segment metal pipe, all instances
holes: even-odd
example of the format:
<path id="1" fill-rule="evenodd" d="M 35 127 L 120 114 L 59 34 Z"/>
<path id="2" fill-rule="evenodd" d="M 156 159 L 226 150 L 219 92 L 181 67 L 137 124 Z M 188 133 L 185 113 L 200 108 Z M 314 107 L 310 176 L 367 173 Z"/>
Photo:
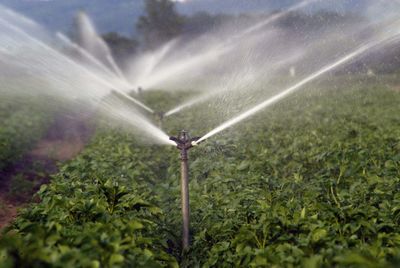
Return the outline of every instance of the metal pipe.
<path id="1" fill-rule="evenodd" d="M 155 113 L 155 114 L 157 118 L 159 128 L 162 129 L 163 127 L 164 113 L 162 112 L 159 112 Z"/>
<path id="2" fill-rule="evenodd" d="M 190 245 L 190 222 L 189 189 L 189 179 L 188 156 L 188 150 L 193 147 L 194 142 L 200 138 L 198 137 L 194 138 L 190 138 L 189 133 L 183 130 L 178 137 L 170 137 L 170 140 L 174 141 L 177 145 L 177 147 L 180 151 L 181 165 L 181 205 L 183 222 L 182 235 L 182 249 L 187 250 Z"/>
<path id="3" fill-rule="evenodd" d="M 190 221 L 190 217 L 189 194 L 189 183 L 188 162 L 188 158 L 187 151 L 188 150 L 185 149 L 181 150 L 181 204 L 183 221 L 182 242 L 182 246 L 184 250 L 188 248 L 189 246 L 190 237 L 189 233 Z"/>

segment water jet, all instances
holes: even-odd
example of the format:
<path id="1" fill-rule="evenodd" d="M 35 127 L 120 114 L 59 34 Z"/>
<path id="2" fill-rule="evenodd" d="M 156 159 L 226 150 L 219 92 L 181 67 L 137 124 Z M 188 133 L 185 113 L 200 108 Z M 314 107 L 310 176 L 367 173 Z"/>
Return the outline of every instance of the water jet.
<path id="1" fill-rule="evenodd" d="M 128 94 L 120 90 L 113 89 L 112 88 L 111 93 L 122 96 L 123 97 L 127 99 L 133 103 L 139 106 L 151 114 L 153 114 L 155 113 L 154 110 L 153 110 L 141 102 L 136 99 L 132 97 Z"/>
<path id="2" fill-rule="evenodd" d="M 188 132 L 183 129 L 177 137 L 170 137 L 170 140 L 176 143 L 177 147 L 180 151 L 181 165 L 181 202 L 183 222 L 182 239 L 182 245 L 183 251 L 189 247 L 190 241 L 189 231 L 190 221 L 189 195 L 189 181 L 188 158 L 188 150 L 193 147 L 196 141 L 200 139 L 200 137 L 191 138 Z"/>

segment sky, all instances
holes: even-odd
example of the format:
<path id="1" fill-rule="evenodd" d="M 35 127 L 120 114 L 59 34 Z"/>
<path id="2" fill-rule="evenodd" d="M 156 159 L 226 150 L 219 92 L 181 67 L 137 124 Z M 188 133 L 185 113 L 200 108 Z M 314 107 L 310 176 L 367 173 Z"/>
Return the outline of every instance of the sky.
<path id="1" fill-rule="evenodd" d="M 74 15 L 79 11 L 86 11 L 94 21 L 100 32 L 104 33 L 106 32 L 115 31 L 128 36 L 135 35 L 135 24 L 138 18 L 143 12 L 143 1 L 139 0 L 0 0 L 0 4 L 10 7 L 19 12 L 37 21 L 41 24 L 53 31 L 59 31 L 68 32 L 71 27 Z M 200 11 L 206 11 L 210 13 L 223 13 L 234 14 L 250 12 L 269 12 L 279 9 L 283 9 L 300 1 L 298 0 L 175 0 L 179 12 L 186 15 L 190 15 Z M 367 0 L 321 0 L 322 3 L 333 2 L 335 3 L 334 7 L 327 7 L 339 12 L 350 11 L 363 11 L 367 10 Z"/>

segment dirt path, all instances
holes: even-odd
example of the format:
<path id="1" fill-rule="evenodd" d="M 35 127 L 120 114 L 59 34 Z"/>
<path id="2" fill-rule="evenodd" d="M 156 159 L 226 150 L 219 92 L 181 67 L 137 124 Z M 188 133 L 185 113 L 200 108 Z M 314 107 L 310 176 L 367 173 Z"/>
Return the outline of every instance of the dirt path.
<path id="1" fill-rule="evenodd" d="M 0 173 L 0 229 L 6 226 L 16 217 L 18 208 L 24 207 L 32 201 L 32 195 L 39 189 L 41 185 L 49 182 L 49 175 L 56 173 L 58 169 L 57 164 L 71 159 L 81 152 L 89 140 L 93 131 L 84 120 L 78 119 L 77 117 L 63 116 L 59 116 L 55 121 L 48 131 L 44 138 L 39 141 L 33 149 L 26 154 L 23 158 L 7 168 Z"/>
<path id="2" fill-rule="evenodd" d="M 9 202 L 5 197 L 0 194 L 0 229 L 1 229 L 6 226 L 16 217 L 17 213 L 17 207 L 16 205 Z"/>

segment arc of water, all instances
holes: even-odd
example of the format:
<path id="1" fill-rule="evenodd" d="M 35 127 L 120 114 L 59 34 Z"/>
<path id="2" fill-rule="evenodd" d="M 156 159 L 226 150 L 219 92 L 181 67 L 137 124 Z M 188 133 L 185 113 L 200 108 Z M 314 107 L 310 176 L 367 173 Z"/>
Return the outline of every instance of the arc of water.
<path id="1" fill-rule="evenodd" d="M 85 43 L 88 41 L 86 34 L 89 34 L 90 38 L 93 43 L 97 48 L 101 48 L 104 59 L 115 73 L 117 75 L 124 81 L 129 84 L 129 82 L 126 78 L 122 71 L 115 61 L 112 55 L 110 48 L 103 38 L 98 34 L 96 29 L 94 25 L 90 19 L 85 12 L 82 11 L 77 14 L 78 24 L 78 31 L 80 31 L 80 34 Z M 91 50 L 87 50 L 94 56 Z M 88 48 L 84 45 L 85 49 Z"/>
<path id="2" fill-rule="evenodd" d="M 32 27 L 37 30 L 41 27 L 34 21 L 29 18 L 25 17 L 26 16 L 21 16 L 17 13 L 10 9 L 5 7 L 2 5 L 0 5 L 1 10 L 2 8 L 2 13 L 4 12 L 8 15 L 15 19 L 16 18 L 18 18 L 18 21 L 23 23 L 25 26 Z M 9 18 L 10 20 L 10 17 Z"/>
<path id="3" fill-rule="evenodd" d="M 250 117 L 261 111 L 284 98 L 300 89 L 305 85 L 313 81 L 328 72 L 338 67 L 363 54 L 367 51 L 375 47 L 386 44 L 397 39 L 399 37 L 400 33 L 396 31 L 396 33 L 388 37 L 378 40 L 371 41 L 333 63 L 324 67 L 320 70 L 309 76 L 298 83 L 278 94 L 268 99 L 243 113 L 227 121 L 218 127 L 211 131 L 195 142 L 196 145 L 201 142 L 228 128 L 229 128 Z"/>
<path id="4" fill-rule="evenodd" d="M 278 20 L 283 17 L 289 13 L 305 7 L 315 2 L 322 1 L 320 0 L 304 0 L 288 8 L 287 10 L 279 12 L 271 16 L 255 25 L 245 29 L 245 30 L 238 34 L 228 39 L 214 48 L 213 51 L 200 55 L 196 56 L 192 56 L 186 64 L 183 64 L 174 68 L 168 67 L 168 69 L 161 73 L 157 79 L 152 78 L 149 84 L 144 83 L 147 89 L 153 86 L 167 78 L 172 77 L 181 72 L 189 70 L 196 67 L 200 64 L 206 59 L 208 60 L 212 60 L 220 56 L 229 52 L 236 43 L 234 41 L 241 38 L 262 28 Z M 152 74 L 148 74 L 149 77 Z"/>
<path id="5" fill-rule="evenodd" d="M 204 54 L 197 55 L 193 56 L 184 64 L 172 67 L 170 66 L 166 69 L 160 72 L 157 76 L 152 78 L 150 82 L 144 83 L 140 83 L 143 84 L 147 89 L 152 87 L 163 81 L 168 78 L 175 76 L 183 71 L 187 71 L 196 67 L 201 66 L 201 65 L 204 61 L 213 60 L 214 60 L 226 52 L 222 50 L 224 49 L 220 49 L 218 50 L 210 51 Z M 153 74 L 149 73 L 148 75 L 149 77 Z"/>
<path id="6" fill-rule="evenodd" d="M 216 96 L 222 93 L 230 91 L 234 91 L 238 90 L 238 89 L 248 85 L 250 81 L 248 80 L 249 79 L 245 80 L 242 79 L 240 87 L 236 87 L 233 89 L 229 88 L 231 87 L 216 88 L 218 89 L 211 91 L 213 92 L 207 92 L 198 96 L 195 97 L 179 105 L 167 112 L 166 112 L 164 116 L 167 117 L 175 114 L 187 108 L 191 107 L 196 104 L 207 101 Z M 300 55 L 295 55 L 292 57 L 290 57 L 284 60 L 277 62 L 272 66 L 268 68 L 265 72 L 270 73 L 272 73 L 289 62 L 291 62 L 299 56 Z M 254 81 L 254 78 L 250 79 Z M 268 81 L 263 81 L 266 82 Z"/>
<path id="7" fill-rule="evenodd" d="M 195 104 L 206 101 L 216 95 L 225 91 L 229 91 L 231 89 L 227 88 L 221 88 L 223 89 L 214 90 L 214 91 L 210 93 L 200 94 L 200 96 L 197 96 L 175 107 L 166 113 L 165 116 L 170 116 L 181 111 L 194 105 Z M 308 2 L 306 1 L 292 7 L 290 10 L 294 10 L 303 7 L 312 2 L 316 2 L 314 1 L 316 0 Z M 354 35 L 358 31 L 360 31 L 360 29 L 356 29 L 358 30 L 354 30 L 349 34 L 348 35 L 350 36 Z M 373 25 L 372 21 L 368 26 L 369 27 L 365 26 L 363 28 L 364 30 L 369 28 L 373 26 Z M 262 22 L 258 25 L 265 25 L 266 22 Z M 287 63 L 285 62 L 290 62 L 290 60 L 286 61 L 282 61 L 283 64 Z M 257 26 L 257 25 L 253 27 L 258 28 L 262 26 Z M 276 14 L 280 16 L 281 18 L 282 14 Z M 273 65 L 277 66 L 276 65 L 281 63 L 277 63 Z M 400 0 L 398 0 L 399 2 L 400 4 Z M 387 22 L 388 18 L 386 18 Z"/>
<path id="8" fill-rule="evenodd" d="M 176 40 L 172 40 L 163 46 L 155 52 L 151 53 L 146 53 L 141 57 L 139 61 L 140 65 L 144 65 L 144 68 L 138 73 L 140 74 L 136 74 L 135 83 L 136 83 L 140 86 L 144 86 L 143 90 L 147 90 L 147 85 L 145 84 L 141 81 L 150 76 L 159 63 L 161 63 L 169 51 L 173 48 L 176 43 Z"/>
<path id="9" fill-rule="evenodd" d="M 114 70 L 114 71 L 120 78 L 121 79 L 125 81 L 125 83 L 130 84 L 129 82 L 118 65 L 117 64 L 111 54 L 111 51 L 106 57 L 107 60 Z M 131 88 L 134 89 L 134 88 L 131 84 Z"/>
<path id="10" fill-rule="evenodd" d="M 170 110 L 163 115 L 166 117 L 168 117 L 184 110 L 194 105 L 199 103 L 204 102 L 220 94 L 232 90 L 229 88 L 221 88 L 223 89 L 218 89 L 211 92 L 212 93 L 208 92 L 195 97 L 181 104 Z"/>
<path id="11" fill-rule="evenodd" d="M 255 25 L 248 28 L 241 33 L 238 34 L 233 37 L 231 41 L 230 39 L 229 42 L 236 40 L 234 39 L 239 39 L 262 28 L 267 25 L 276 21 L 280 19 L 291 12 L 293 12 L 305 7 L 315 2 L 319 2 L 322 0 L 305 0 L 301 2 L 290 7 L 284 11 L 279 12 L 258 23 Z"/>
<path id="12" fill-rule="evenodd" d="M 103 104 L 105 110 L 107 110 L 107 117 L 111 116 L 121 120 L 121 119 L 132 124 L 132 123 L 137 126 L 142 126 L 136 129 L 138 131 L 146 134 L 146 137 L 150 137 L 162 143 L 167 145 L 171 145 L 175 146 L 176 144 L 170 140 L 168 135 L 163 131 L 150 122 L 145 118 L 139 114 L 135 113 L 129 107 L 125 107 L 123 103 L 118 103 L 114 105 L 106 100 Z"/>
<path id="13" fill-rule="evenodd" d="M 0 18 L 0 22 L 7 27 L 24 36 L 41 47 L 45 49 L 57 57 L 60 57 L 68 63 L 79 69 L 83 71 L 98 81 L 109 87 L 117 91 L 122 95 L 134 103 L 151 113 L 155 112 L 150 108 L 136 99 L 130 96 L 121 90 L 117 88 L 106 80 L 98 76 L 86 68 L 78 64 L 74 61 L 59 52 L 46 44 L 28 34 L 23 30 L 11 24 L 4 20 L 5 19 Z"/>
<path id="14" fill-rule="evenodd" d="M 200 102 L 205 101 L 215 95 L 217 95 L 213 92 L 212 94 L 204 94 L 190 100 L 172 109 L 164 114 L 165 117 L 167 117 L 177 113 L 185 109 L 186 108 L 190 107 L 195 104 Z"/>
<path id="15" fill-rule="evenodd" d="M 107 74 L 112 77 L 116 79 L 126 86 L 131 87 L 131 85 L 127 84 L 126 83 L 126 82 L 108 68 L 95 57 L 82 47 L 68 38 L 68 37 L 63 34 L 57 31 L 56 35 L 58 38 L 68 46 L 74 49 L 91 62 L 97 66 Z"/>
<path id="16" fill-rule="evenodd" d="M 119 91 L 115 91 L 119 94 L 133 102 L 147 111 L 152 114 L 156 113 L 155 112 L 154 110 L 145 105 L 141 102 L 134 98 L 128 94 L 121 90 L 117 90 Z"/>

